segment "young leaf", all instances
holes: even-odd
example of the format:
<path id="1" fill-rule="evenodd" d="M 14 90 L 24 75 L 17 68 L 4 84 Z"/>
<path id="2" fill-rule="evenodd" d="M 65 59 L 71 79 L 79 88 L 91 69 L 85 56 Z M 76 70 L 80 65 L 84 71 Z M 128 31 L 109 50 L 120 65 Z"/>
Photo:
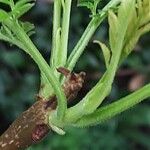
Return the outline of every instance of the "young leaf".
<path id="1" fill-rule="evenodd" d="M 26 33 L 30 36 L 34 34 L 36 32 L 34 30 L 35 26 L 29 22 L 20 22 L 21 27 L 23 28 Z"/>
<path id="2" fill-rule="evenodd" d="M 0 3 L 4 3 L 5 4 L 10 5 L 10 1 L 8 0 L 0 0 Z"/>
<path id="3" fill-rule="evenodd" d="M 109 48 L 103 43 L 99 41 L 95 41 L 93 42 L 99 44 L 100 48 L 101 47 L 103 54 L 105 62 L 106 68 L 108 68 L 111 56 Z"/>
<path id="4" fill-rule="evenodd" d="M 14 36 L 12 32 L 11 33 L 11 29 L 10 31 L 9 28 L 7 26 L 3 25 L 0 30 L 1 33 L 10 39 L 11 39 L 15 38 L 12 36 Z"/>
<path id="5" fill-rule="evenodd" d="M 138 8 L 138 10 L 141 9 L 140 12 L 141 10 L 141 14 L 139 15 L 140 21 L 140 26 L 141 26 L 149 22 L 150 20 L 150 1 L 148 0 L 143 0 L 142 5 L 142 7 L 140 8 Z"/>
<path id="6" fill-rule="evenodd" d="M 129 24 L 128 27 L 126 34 L 125 40 L 124 42 L 124 46 L 122 54 L 121 59 L 122 60 L 128 56 L 126 55 L 129 55 L 132 51 L 138 41 L 140 37 L 140 36 L 149 31 L 150 31 L 150 1 L 148 0 L 142 0 L 144 1 L 138 0 L 137 3 L 137 8 L 134 9 L 134 11 L 132 15 L 132 19 L 131 19 Z"/>
<path id="7" fill-rule="evenodd" d="M 135 0 L 129 1 L 131 0 L 123 0 L 118 10 L 118 12 L 116 16 L 113 12 L 110 11 L 109 14 L 109 18 L 108 16 L 110 28 L 109 29 L 109 35 L 110 45 L 112 53 L 113 54 L 115 54 L 116 49 L 115 46 L 116 46 L 119 39 L 119 37 L 117 40 L 118 35 L 123 31 L 123 28 L 128 28 L 129 25 L 131 20 L 132 20 L 132 16 L 134 16 L 135 10 Z M 127 22 L 126 25 L 125 27 L 125 22 Z M 127 15 L 130 13 L 130 16 Z M 127 6 L 130 5 L 131 7 Z M 125 40 L 125 37 L 124 38 Z"/>
<path id="8" fill-rule="evenodd" d="M 35 3 L 35 0 L 20 0 L 15 3 L 13 2 L 15 1 L 4 0 L 0 0 L 0 3 L 2 3 L 10 5 L 11 9 L 11 12 L 9 12 L 9 16 L 10 15 L 16 18 L 16 19 L 21 17 L 23 15 L 33 7 Z M 0 17 L 1 19 L 1 15 Z"/>
<path id="9" fill-rule="evenodd" d="M 23 6 L 28 3 L 33 3 L 37 0 L 20 0 L 16 2 L 15 7 L 18 8 Z"/>
<path id="10" fill-rule="evenodd" d="M 33 3 L 28 3 L 20 7 L 14 7 L 13 11 L 10 13 L 13 15 L 17 18 L 19 18 L 31 9 L 34 5 Z"/>
<path id="11" fill-rule="evenodd" d="M 78 0 L 78 6 L 83 7 L 88 7 L 86 8 L 90 9 L 90 10 L 94 16 L 95 14 L 96 16 L 96 10 L 98 5 L 101 0 Z"/>
<path id="12" fill-rule="evenodd" d="M 113 47 L 116 43 L 117 29 L 118 22 L 117 17 L 114 12 L 110 10 L 109 13 L 108 17 L 109 27 L 109 41 L 111 50 L 112 50 L 115 48 Z"/>
<path id="13" fill-rule="evenodd" d="M 9 14 L 5 11 L 1 9 L 0 10 L 0 22 L 3 22 L 8 16 L 9 18 Z"/>
<path id="14" fill-rule="evenodd" d="M 105 78 L 102 83 L 101 80 L 94 86 L 90 92 L 88 92 L 86 96 L 76 105 L 69 109 L 68 110 L 66 117 L 73 119 L 77 119 L 83 115 L 86 115 L 91 113 L 95 111 L 100 105 L 106 97 L 110 92 L 112 85 L 118 66 L 124 42 L 125 37 L 129 23 L 130 20 L 135 6 L 135 0 L 123 0 L 120 6 L 118 11 L 118 15 L 117 20 L 118 20 L 117 25 L 117 29 L 116 33 L 117 33 L 116 39 L 117 43 L 115 41 L 115 45 L 112 46 L 114 47 L 111 59 L 110 64 L 107 71 L 106 71 L 104 75 Z M 81 113 L 80 111 L 81 109 Z"/>
<path id="15" fill-rule="evenodd" d="M 23 50 L 27 52 L 25 46 L 21 43 L 23 42 L 19 42 L 21 41 L 17 38 L 15 36 L 12 32 L 7 26 L 3 25 L 0 30 L 0 40 L 7 42 L 11 44 L 16 45 Z"/>
<path id="16" fill-rule="evenodd" d="M 84 7 L 83 6 L 88 8 L 89 9 L 93 10 L 92 9 L 92 8 L 94 5 L 94 0 L 78 0 L 78 6 Z"/>

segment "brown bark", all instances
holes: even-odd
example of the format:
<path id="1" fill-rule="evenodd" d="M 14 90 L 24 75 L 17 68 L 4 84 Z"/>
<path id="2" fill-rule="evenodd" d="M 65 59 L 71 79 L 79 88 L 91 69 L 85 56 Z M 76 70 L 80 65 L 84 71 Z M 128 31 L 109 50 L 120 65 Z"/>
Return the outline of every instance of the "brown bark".
<path id="1" fill-rule="evenodd" d="M 1 136 L 0 139 L 0 150 L 21 150 L 26 148 L 42 140 L 47 134 L 50 130 L 50 128 L 48 125 L 48 116 L 52 110 L 56 109 L 57 106 L 56 95 L 52 96 L 47 100 L 44 100 L 44 99 L 40 97 L 36 98 L 39 99 L 26 111 L 21 114 L 12 124 Z M 67 69 L 63 68 L 59 68 L 58 71 L 66 76 L 66 80 L 63 86 L 64 92 L 68 100 L 75 98 L 78 92 L 82 87 L 84 80 L 85 73 L 82 72 L 78 74 L 72 73 L 70 73 Z"/>

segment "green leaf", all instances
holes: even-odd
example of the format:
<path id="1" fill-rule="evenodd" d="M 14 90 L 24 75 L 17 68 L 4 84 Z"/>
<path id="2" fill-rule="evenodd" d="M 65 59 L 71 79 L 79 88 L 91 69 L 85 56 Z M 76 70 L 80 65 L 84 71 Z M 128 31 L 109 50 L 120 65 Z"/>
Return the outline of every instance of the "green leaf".
<path id="1" fill-rule="evenodd" d="M 10 1 L 8 0 L 0 0 L 0 3 L 4 3 L 5 4 L 10 5 Z"/>
<path id="2" fill-rule="evenodd" d="M 5 11 L 1 9 L 0 10 L 0 22 L 2 22 L 8 17 L 9 17 L 8 13 Z"/>
<path id="3" fill-rule="evenodd" d="M 37 0 L 20 0 L 16 2 L 15 7 L 18 8 L 23 6 L 28 3 L 33 3 Z"/>
<path id="4" fill-rule="evenodd" d="M 109 41 L 111 50 L 115 49 L 114 48 L 113 46 L 116 44 L 116 40 L 117 32 L 116 33 L 117 29 L 118 21 L 117 17 L 113 11 L 109 11 L 108 19 L 109 25 Z"/>
<path id="5" fill-rule="evenodd" d="M 127 57 L 132 51 L 138 41 L 140 37 L 141 36 L 146 33 L 150 31 L 150 1 L 148 0 L 142 0 L 144 1 L 138 0 L 137 3 L 137 8 L 135 8 L 132 14 L 132 17 L 128 26 L 127 33 L 126 31 L 126 36 L 124 42 L 124 47 L 121 58 L 121 61 Z"/>
<path id="6" fill-rule="evenodd" d="M 90 9 L 92 8 L 94 4 L 94 0 L 78 0 L 78 6 L 84 6 Z"/>
<path id="7" fill-rule="evenodd" d="M 34 31 L 35 27 L 34 24 L 32 24 L 29 22 L 20 22 L 21 26 L 24 30 L 30 37 L 32 35 L 36 32 Z"/>
<path id="8" fill-rule="evenodd" d="M 11 39 L 15 38 L 12 36 L 14 36 L 12 32 L 11 33 L 11 29 L 10 31 L 9 28 L 7 26 L 3 25 L 0 30 L 1 33 L 10 39 Z"/>
<path id="9" fill-rule="evenodd" d="M 14 5 L 14 2 L 12 6 L 12 3 L 10 3 L 14 1 L 4 0 L 0 0 L 0 2 L 6 4 L 10 5 L 12 11 L 10 12 L 10 16 L 11 15 L 16 18 L 19 18 L 27 12 L 34 6 L 35 2 L 35 0 L 20 0 L 15 3 Z"/>
<path id="10" fill-rule="evenodd" d="M 131 32 L 126 31 L 125 35 L 130 34 L 136 30 L 136 28 L 134 28 L 132 23 L 133 15 L 134 17 L 136 16 L 135 7 L 135 1 L 133 0 L 134 1 L 127 0 L 123 0 L 118 10 L 118 12 L 119 13 L 115 14 L 111 11 L 109 11 L 109 15 L 108 19 L 110 28 L 109 29 L 109 40 L 112 53 L 112 54 L 116 54 L 115 53 L 116 50 L 115 45 L 117 45 L 119 38 L 117 40 L 118 35 L 124 30 L 122 29 L 128 27 L 127 28 L 127 31 L 130 26 L 130 31 Z M 127 26 L 125 27 L 125 22 L 127 22 L 126 24 Z M 132 27 L 131 29 L 130 25 L 130 23 Z M 125 40 L 124 42 L 123 40 L 123 46 L 124 44 Z M 136 24 L 136 20 L 134 23 Z M 124 39 L 126 39 L 125 36 Z M 129 6 L 130 4 L 130 8 Z M 130 17 L 129 15 L 130 13 Z"/>
<path id="11" fill-rule="evenodd" d="M 99 44 L 100 48 L 101 47 L 103 54 L 105 62 L 106 68 L 108 68 L 111 56 L 109 48 L 103 43 L 99 41 L 95 41 L 93 42 Z"/>
<path id="12" fill-rule="evenodd" d="M 96 10 L 98 5 L 101 0 L 78 0 L 78 6 L 83 7 L 88 7 L 86 8 L 90 9 L 90 10 L 94 16 L 95 14 L 96 16 Z"/>
<path id="13" fill-rule="evenodd" d="M 76 63 L 85 49 L 88 44 L 88 43 L 95 32 L 95 31 L 100 25 L 107 16 L 108 12 L 111 8 L 113 8 L 117 7 L 117 6 L 120 2 L 120 0 L 114 0 L 112 1 L 111 1 L 102 9 L 101 13 L 92 19 L 91 20 L 84 32 L 80 39 L 72 51 L 68 58 L 68 60 L 66 66 L 68 68 L 71 70 L 73 69 Z"/>
<path id="14" fill-rule="evenodd" d="M 143 6 L 137 9 L 141 12 L 140 13 L 139 17 L 140 19 L 140 26 L 142 26 L 150 21 L 150 1 L 148 0 L 143 0 L 142 5 Z"/>
<path id="15" fill-rule="evenodd" d="M 14 7 L 13 11 L 10 13 L 13 15 L 17 18 L 19 18 L 31 9 L 34 5 L 35 4 L 28 3 L 20 7 Z"/>
<path id="16" fill-rule="evenodd" d="M 18 41 L 19 44 L 20 39 L 18 39 L 16 35 L 12 32 L 10 28 L 3 24 L 0 30 L 0 32 L 2 35 L 7 37 L 10 41 Z M 35 33 L 34 30 L 34 25 L 28 22 L 22 22 L 20 21 L 19 23 L 24 30 L 26 34 L 27 32 L 28 36 L 30 36 Z M 13 42 L 10 43 L 12 44 Z"/>
<path id="17" fill-rule="evenodd" d="M 116 42 L 114 46 L 113 44 L 114 49 L 111 51 L 113 51 L 109 67 L 108 68 L 108 69 L 103 76 L 103 81 L 102 83 L 102 79 L 94 86 L 90 92 L 88 92 L 86 96 L 76 105 L 69 109 L 68 109 L 67 113 L 66 118 L 69 118 L 72 122 L 72 119 L 76 119 L 80 116 L 89 114 L 95 111 L 100 105 L 110 92 L 115 75 L 118 68 L 120 58 L 124 42 L 125 37 L 129 23 L 130 20 L 135 6 L 135 0 L 123 0 L 118 10 L 118 15 L 117 19 L 118 21 L 117 25 L 116 38 L 117 44 Z"/>
<path id="18" fill-rule="evenodd" d="M 27 50 L 23 44 L 20 40 L 21 39 L 18 39 L 14 33 L 5 25 L 1 24 L 3 25 L 0 30 L 0 40 L 10 43 L 12 46 L 12 44 L 17 46 L 22 49 L 28 53 Z"/>

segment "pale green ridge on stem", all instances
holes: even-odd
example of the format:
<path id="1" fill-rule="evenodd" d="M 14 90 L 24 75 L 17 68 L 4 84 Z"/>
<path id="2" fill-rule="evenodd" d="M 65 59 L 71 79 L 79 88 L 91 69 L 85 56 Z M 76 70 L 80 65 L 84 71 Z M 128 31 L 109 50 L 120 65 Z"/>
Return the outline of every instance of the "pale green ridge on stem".
<path id="1" fill-rule="evenodd" d="M 56 68 L 65 66 L 67 60 L 67 56 L 69 35 L 70 17 L 71 9 L 72 0 L 60 1 L 62 0 L 58 0 L 54 1 L 54 7 L 53 28 L 53 32 L 52 47 L 50 63 L 52 68 L 53 68 L 55 74 L 59 79 L 60 75 L 56 70 Z M 61 8 L 63 9 L 62 22 L 61 21 Z"/>
<path id="2" fill-rule="evenodd" d="M 55 1 L 54 2 L 54 7 L 53 28 L 53 33 L 52 46 L 51 57 L 50 62 L 51 60 L 51 65 L 54 69 L 56 75 L 58 75 L 58 73 L 56 73 L 56 68 L 61 66 L 65 66 L 67 60 L 68 42 L 69 30 L 70 22 L 70 18 L 71 8 L 72 0 L 68 0 L 64 1 L 64 3 L 60 1 L 62 0 L 57 0 Z M 62 20 L 62 24 L 60 24 L 61 18 L 61 3 L 63 3 L 63 11 Z M 60 34 L 60 36 L 57 35 Z"/>
<path id="3" fill-rule="evenodd" d="M 108 10 L 113 7 L 114 7 L 119 3 L 120 3 L 121 0 L 113 0 L 109 2 L 102 10 L 101 14 L 97 16 L 93 17 L 83 34 L 77 44 L 74 48 L 68 59 L 66 66 L 68 69 L 72 70 L 77 62 L 77 61 L 85 49 L 85 48 L 89 42 L 91 38 L 95 32 L 98 27 L 105 18 L 106 18 Z"/>
<path id="4" fill-rule="evenodd" d="M 74 126 L 79 127 L 84 127 L 94 125 L 101 123 L 106 120 L 107 120 L 124 111 L 130 108 L 144 100 L 149 97 L 150 97 L 150 84 L 146 85 L 142 88 L 127 96 L 120 99 L 113 103 L 102 107 L 98 109 L 93 113 L 86 116 L 84 116 L 77 121 L 74 125 Z"/>
<path id="5" fill-rule="evenodd" d="M 106 75 L 104 80 L 101 83 L 101 79 L 93 89 L 76 105 L 68 109 L 66 113 L 65 120 L 68 121 L 72 122 L 78 119 L 84 115 L 86 115 L 94 112 L 96 109 L 102 102 L 108 94 L 108 93 L 110 90 L 113 82 L 120 58 L 123 46 L 124 38 L 126 34 L 127 29 L 131 15 L 133 12 L 135 4 L 135 2 L 134 0 L 132 1 L 128 0 L 126 1 L 124 0 L 121 5 L 118 14 L 118 27 L 116 40 L 119 42 L 115 43 L 114 48 L 115 53 L 113 53 L 111 60 L 105 75 Z M 128 8 L 126 13 L 122 16 L 121 14 L 125 11 L 124 8 Z M 127 5 L 130 5 L 130 7 L 127 7 Z M 129 18 L 128 20 L 125 18 Z"/>
<path id="6" fill-rule="evenodd" d="M 28 52 L 33 59 L 41 70 L 42 74 L 43 72 L 47 79 L 47 80 L 52 87 L 53 87 L 54 91 L 56 94 L 58 102 L 58 107 L 57 111 L 58 119 L 61 120 L 63 119 L 65 112 L 67 108 L 66 99 L 65 95 L 58 80 L 55 75 L 54 76 L 53 70 L 46 62 L 44 58 L 43 58 L 41 54 L 32 42 L 28 36 L 20 26 L 17 22 L 16 20 L 16 22 L 6 18 L 5 23 L 16 35 L 21 42 L 25 44 L 24 45 L 26 48 L 26 52 Z"/>
<path id="7" fill-rule="evenodd" d="M 70 22 L 70 16 L 71 10 L 72 0 L 65 0 L 65 2 L 63 8 L 63 14 L 62 23 L 61 34 L 61 38 L 59 54 L 57 55 L 58 59 L 57 57 L 59 63 L 57 64 L 60 66 L 65 66 L 67 59 L 68 43 L 69 30 Z"/>
<path id="8" fill-rule="evenodd" d="M 58 41 L 61 39 L 57 39 L 57 33 L 61 26 L 60 27 L 61 17 L 61 0 L 55 0 L 54 3 L 53 18 L 53 28 L 52 39 L 52 43 L 51 54 L 50 63 L 51 67 L 53 67 L 57 66 L 59 59 L 58 57 L 57 57 L 60 51 L 60 45 L 58 45 L 59 43 Z M 55 48 L 58 47 L 57 49 Z"/>
<path id="9" fill-rule="evenodd" d="M 54 1 L 53 20 L 52 42 L 51 54 L 50 61 L 50 65 L 52 68 L 55 75 L 56 77 L 58 74 L 58 72 L 54 69 L 55 67 L 53 66 L 57 66 L 57 61 L 60 59 L 56 56 L 59 54 L 60 48 L 59 50 L 60 45 L 58 41 L 59 41 L 61 40 L 57 38 L 57 31 L 58 31 L 60 27 L 61 13 L 61 0 L 56 0 Z M 39 94 L 43 97 L 47 98 L 51 96 L 54 92 L 52 87 L 47 80 L 44 74 L 41 71 L 41 87 L 42 87 L 39 92 Z"/>

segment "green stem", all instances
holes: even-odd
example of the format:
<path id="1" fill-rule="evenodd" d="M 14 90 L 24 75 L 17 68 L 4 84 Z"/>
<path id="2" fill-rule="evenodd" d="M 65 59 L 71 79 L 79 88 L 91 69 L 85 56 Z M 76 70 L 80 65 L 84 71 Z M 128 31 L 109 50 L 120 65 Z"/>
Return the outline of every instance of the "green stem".
<path id="1" fill-rule="evenodd" d="M 120 99 L 113 103 L 106 106 L 100 108 L 93 113 L 89 115 L 85 116 L 78 120 L 75 124 L 75 126 L 79 127 L 83 127 L 93 125 L 95 125 L 103 122 L 126 110 L 130 108 L 144 100 L 150 97 L 150 84 L 147 85 L 133 93 L 125 97 Z"/>
<path id="2" fill-rule="evenodd" d="M 67 57 L 68 43 L 69 30 L 70 20 L 70 16 L 71 8 L 72 0 L 65 0 L 65 2 L 63 8 L 63 17 L 62 24 L 61 39 L 61 49 L 59 51 L 59 57 L 60 55 L 59 59 L 60 63 L 59 64 L 63 66 L 66 64 Z"/>
<path id="3" fill-rule="evenodd" d="M 122 42 L 119 42 L 119 44 L 117 44 L 116 51 L 115 55 L 112 58 L 109 67 L 108 71 L 106 71 L 104 81 L 100 80 L 97 84 L 78 104 L 68 109 L 66 113 L 65 120 L 68 123 L 73 122 L 82 116 L 86 114 L 89 114 L 93 112 L 102 102 L 105 98 L 107 96 L 112 84 L 115 74 L 116 71 L 118 66 L 120 56 L 122 47 Z"/>
<path id="4" fill-rule="evenodd" d="M 83 52 L 85 48 L 89 42 L 94 33 L 98 27 L 105 17 L 104 16 L 100 19 L 102 20 L 98 20 L 98 18 L 96 17 L 92 19 L 86 29 L 81 38 L 73 50 L 68 59 L 66 67 L 70 70 L 73 70 L 74 67 L 77 62 L 77 61 Z"/>
<path id="5" fill-rule="evenodd" d="M 12 11 L 14 7 L 14 1 L 12 0 L 10 0 L 10 5 Z"/>
<path id="6" fill-rule="evenodd" d="M 83 52 L 85 48 L 89 42 L 94 33 L 98 27 L 107 15 L 107 11 L 111 8 L 117 5 L 121 0 L 113 0 L 109 2 L 103 9 L 101 14 L 97 16 L 94 17 L 90 22 L 82 36 L 77 44 L 70 55 L 68 59 L 66 67 L 71 70 L 73 69 L 77 61 Z"/>
<path id="7" fill-rule="evenodd" d="M 53 72 L 53 71 L 46 62 L 44 58 L 43 58 L 41 54 L 37 49 L 28 36 L 20 26 L 18 23 L 13 22 L 13 24 L 11 20 L 6 20 L 5 24 L 12 30 L 24 45 L 27 49 L 26 52 L 28 52 L 39 67 L 42 73 L 46 76 L 47 80 L 51 86 L 52 86 L 57 97 L 58 103 L 58 111 L 57 109 L 58 118 L 61 120 L 64 116 L 67 106 L 66 102 L 66 98 L 64 93 L 61 87 L 61 86 Z"/>
<path id="8" fill-rule="evenodd" d="M 58 77 L 58 73 L 55 69 L 55 66 L 57 66 L 57 63 L 59 59 L 58 60 L 59 56 L 58 58 L 60 43 L 60 37 L 58 40 L 57 34 L 60 28 L 61 12 L 61 0 L 55 0 L 54 3 L 53 23 L 52 40 L 52 47 L 51 52 L 50 65 L 52 68 L 55 75 L 56 76 Z M 43 96 L 47 98 L 51 96 L 51 95 L 54 91 L 52 89 L 51 85 L 48 83 L 46 78 L 44 74 L 42 72 L 41 74 L 41 86 L 45 85 L 44 86 L 44 87 L 40 89 L 40 92 L 39 92 L 41 96 Z"/>
<path id="9" fill-rule="evenodd" d="M 55 0 L 54 3 L 54 7 L 53 22 L 53 31 L 52 35 L 53 35 L 52 39 L 52 43 L 51 56 L 50 63 L 53 68 L 57 63 L 58 59 L 59 60 L 57 56 L 58 55 L 60 50 L 55 48 L 57 47 L 61 47 L 57 44 L 59 44 L 59 41 L 57 41 L 61 39 L 57 39 L 57 33 L 60 28 L 61 12 L 61 0 Z"/>
<path id="10" fill-rule="evenodd" d="M 114 45 L 114 49 L 112 51 L 114 52 L 111 59 L 110 64 L 107 71 L 106 70 L 105 79 L 102 84 L 101 79 L 94 88 L 84 97 L 82 101 L 81 101 L 76 105 L 75 106 L 68 109 L 65 117 L 66 121 L 70 121 L 70 122 L 74 121 L 80 117 L 94 112 L 96 109 L 102 102 L 108 94 L 111 88 L 119 62 L 123 46 L 124 38 L 126 34 L 127 29 L 129 22 L 130 19 L 128 20 L 126 20 L 126 18 L 130 18 L 133 11 L 134 9 L 133 5 L 134 3 L 132 1 L 132 7 L 129 8 L 128 11 L 124 17 L 119 17 L 118 15 L 118 26 L 117 32 L 116 41 L 119 41 Z M 121 25 L 123 24 L 124 26 Z"/>

